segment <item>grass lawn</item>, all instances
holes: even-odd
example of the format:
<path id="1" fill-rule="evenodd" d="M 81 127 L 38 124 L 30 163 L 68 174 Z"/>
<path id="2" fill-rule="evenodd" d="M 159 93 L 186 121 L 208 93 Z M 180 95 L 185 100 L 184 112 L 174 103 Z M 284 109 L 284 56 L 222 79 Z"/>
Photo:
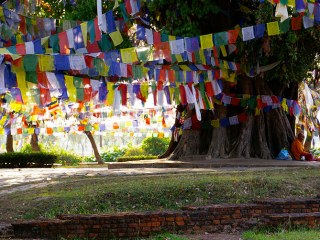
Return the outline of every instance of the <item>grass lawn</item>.
<path id="1" fill-rule="evenodd" d="M 282 230 L 282 231 L 271 232 L 265 231 L 256 232 L 250 231 L 245 232 L 242 236 L 243 240 L 313 240 L 320 239 L 320 231 L 318 230 L 313 230 L 299 229 L 301 230 L 286 231 Z"/>
<path id="2" fill-rule="evenodd" d="M 0 197 L 0 220 L 47 218 L 52 218 L 59 214 L 82 214 L 105 213 L 167 209 L 179 209 L 183 206 L 190 205 L 201 205 L 221 203 L 246 203 L 258 198 L 280 198 L 304 196 L 316 196 L 320 191 L 320 169 L 295 169 L 284 170 L 250 171 L 215 173 L 192 173 L 149 176 L 145 175 L 141 176 L 93 177 L 74 177 L 67 179 L 51 179 L 55 183 L 48 186 L 10 194 Z"/>

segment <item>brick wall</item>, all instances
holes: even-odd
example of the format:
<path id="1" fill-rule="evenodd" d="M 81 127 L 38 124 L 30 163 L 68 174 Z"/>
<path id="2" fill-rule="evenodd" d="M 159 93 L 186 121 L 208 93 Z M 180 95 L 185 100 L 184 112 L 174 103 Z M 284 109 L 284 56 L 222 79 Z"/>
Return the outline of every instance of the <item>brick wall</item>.
<path id="1" fill-rule="evenodd" d="M 259 226 L 275 226 L 281 224 L 300 224 L 312 226 L 317 226 L 320 219 L 320 197 L 307 199 L 276 199 L 255 201 L 253 204 L 228 204 L 212 205 L 200 207 L 185 207 L 179 211 L 159 211 L 132 213 L 126 213 L 95 215 L 61 215 L 56 217 L 58 219 L 33 221 L 24 221 L 12 223 L 15 237 L 24 238 L 49 238 L 51 239 L 61 237 L 67 238 L 82 237 L 93 239 L 128 238 L 140 236 L 147 236 L 161 232 L 179 232 L 183 233 L 204 232 L 232 232 L 241 231 Z"/>

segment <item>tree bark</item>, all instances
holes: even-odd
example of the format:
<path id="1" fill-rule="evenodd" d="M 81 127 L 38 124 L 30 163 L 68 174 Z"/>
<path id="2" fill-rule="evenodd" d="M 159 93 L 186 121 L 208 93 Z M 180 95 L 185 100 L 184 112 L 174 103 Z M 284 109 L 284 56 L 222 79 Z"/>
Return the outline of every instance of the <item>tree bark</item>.
<path id="1" fill-rule="evenodd" d="M 181 139 L 175 151 L 171 154 L 170 159 L 178 159 L 184 156 L 199 154 L 199 153 L 209 155 L 213 158 L 257 158 L 270 159 L 276 157 L 282 148 L 289 148 L 294 136 L 292 127 L 287 116 L 282 108 L 278 108 L 267 111 L 261 110 L 257 116 L 254 111 L 248 114 L 248 119 L 246 122 L 227 127 L 213 128 L 212 133 L 205 136 L 202 132 L 201 136 L 193 132 L 184 131 Z M 224 87 L 224 92 L 238 94 L 248 94 L 253 96 L 262 95 L 274 95 L 265 81 L 261 76 L 253 78 L 242 76 L 235 88 Z M 231 106 L 215 105 L 215 114 L 214 119 L 220 119 L 240 114 L 249 110 L 239 106 Z M 211 144 L 203 144 L 209 140 L 204 138 L 210 138 Z M 205 145 L 210 147 L 203 147 Z"/>
<path id="2" fill-rule="evenodd" d="M 6 150 L 9 154 L 10 153 L 14 152 L 13 145 L 13 137 L 11 133 L 7 135 L 6 140 Z"/>
<path id="3" fill-rule="evenodd" d="M 180 140 L 174 151 L 170 156 L 168 159 L 171 160 L 177 160 L 182 157 L 185 156 L 197 155 L 199 154 L 200 136 L 200 131 L 196 130 L 185 130 L 182 135 Z"/>
<path id="4" fill-rule="evenodd" d="M 91 144 L 92 148 L 93 149 L 96 160 L 98 163 L 99 164 L 104 164 L 104 163 L 101 157 L 99 152 L 94 138 L 93 137 L 92 133 L 89 131 L 84 131 L 84 132 L 88 138 Z"/>
<path id="5" fill-rule="evenodd" d="M 32 150 L 32 151 L 36 152 L 40 152 L 41 151 L 40 147 L 38 143 L 38 137 L 36 133 L 33 133 L 31 137 L 30 143 Z"/>

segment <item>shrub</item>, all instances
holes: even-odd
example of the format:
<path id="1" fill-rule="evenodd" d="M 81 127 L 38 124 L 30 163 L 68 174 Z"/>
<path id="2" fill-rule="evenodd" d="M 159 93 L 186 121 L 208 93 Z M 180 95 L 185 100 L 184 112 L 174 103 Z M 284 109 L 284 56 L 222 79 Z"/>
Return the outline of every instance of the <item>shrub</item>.
<path id="1" fill-rule="evenodd" d="M 157 156 L 149 156 L 143 155 L 141 156 L 133 156 L 121 157 L 117 158 L 117 162 L 125 162 L 130 161 L 145 160 L 157 159 Z"/>
<path id="2" fill-rule="evenodd" d="M 18 152 L 16 153 L 6 153 L 0 154 L 0 167 L 5 168 L 13 168 L 38 167 L 51 167 L 57 160 L 57 156 L 53 154 L 50 154 L 41 152 L 25 153 Z"/>
<path id="3" fill-rule="evenodd" d="M 152 137 L 148 138 L 145 138 L 142 143 L 142 148 L 147 154 L 156 156 L 160 155 L 165 152 L 169 145 L 170 139 L 168 138 L 163 138 Z"/>
<path id="4" fill-rule="evenodd" d="M 24 145 L 23 146 L 20 151 L 20 152 L 25 153 L 30 153 L 34 152 L 32 149 L 31 144 L 28 143 Z M 39 144 L 40 149 L 41 153 L 45 148 L 42 144 Z"/>
<path id="5" fill-rule="evenodd" d="M 102 158 L 104 162 L 115 162 L 117 158 L 123 156 L 125 153 L 125 149 L 121 149 L 117 147 L 114 147 L 113 149 L 105 151 L 101 153 L 101 158 Z"/>
<path id="6" fill-rule="evenodd" d="M 77 165 L 84 160 L 80 156 L 70 152 L 56 145 L 51 144 L 47 146 L 45 152 L 51 154 L 53 154 L 57 156 L 57 160 L 56 163 L 59 163 L 65 166 L 72 166 Z"/>
<path id="7" fill-rule="evenodd" d="M 128 148 L 125 152 L 124 157 L 133 156 L 142 156 L 146 154 L 144 150 L 140 147 L 130 147 L 132 148 Z"/>

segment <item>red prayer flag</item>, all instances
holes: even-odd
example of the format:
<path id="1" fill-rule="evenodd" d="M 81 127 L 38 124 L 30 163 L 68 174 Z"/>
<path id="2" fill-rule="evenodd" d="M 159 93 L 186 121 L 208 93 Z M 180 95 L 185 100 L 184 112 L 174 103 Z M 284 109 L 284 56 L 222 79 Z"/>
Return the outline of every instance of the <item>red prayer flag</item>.
<path id="1" fill-rule="evenodd" d="M 214 95 L 213 86 L 212 88 L 212 83 L 210 82 L 205 82 L 205 86 L 207 95 L 209 97 L 213 97 Z"/>
<path id="2" fill-rule="evenodd" d="M 69 54 L 70 52 L 68 39 L 66 30 L 58 34 L 59 41 L 60 53 L 65 54 Z"/>
<path id="3" fill-rule="evenodd" d="M 164 82 L 166 79 L 166 70 L 164 69 L 160 69 L 160 72 L 158 81 Z"/>
<path id="4" fill-rule="evenodd" d="M 292 30 L 301 30 L 302 26 L 302 16 L 297 16 L 299 17 L 292 17 L 291 20 Z"/>
<path id="5" fill-rule="evenodd" d="M 21 32 L 25 35 L 27 34 L 26 22 L 26 18 L 24 16 L 20 15 L 19 14 L 20 20 L 20 24 L 19 28 Z"/>
<path id="6" fill-rule="evenodd" d="M 97 42 L 90 43 L 90 41 L 87 41 L 87 47 L 88 53 L 97 53 L 101 51 Z"/>
<path id="7" fill-rule="evenodd" d="M 229 44 L 233 44 L 236 43 L 239 33 L 239 31 L 237 30 L 229 30 L 228 33 L 228 40 Z"/>
<path id="8" fill-rule="evenodd" d="M 25 43 L 20 43 L 22 44 L 17 44 L 16 46 L 16 50 L 18 54 L 22 55 L 26 55 L 26 50 Z"/>
<path id="9" fill-rule="evenodd" d="M 173 70 L 168 70 L 168 75 L 169 81 L 170 83 L 174 83 L 175 81 L 175 71 Z"/>
<path id="10" fill-rule="evenodd" d="M 185 89 L 183 85 L 179 85 L 179 90 L 180 94 L 181 102 L 182 105 L 186 105 L 187 103 L 186 93 Z"/>
<path id="11" fill-rule="evenodd" d="M 158 32 L 153 31 L 155 32 L 153 32 L 154 44 L 161 43 L 161 34 Z"/>
<path id="12" fill-rule="evenodd" d="M 84 102 L 90 102 L 92 94 L 92 88 L 90 83 L 90 79 L 88 78 L 83 78 L 84 92 Z"/>
<path id="13" fill-rule="evenodd" d="M 94 25 L 95 37 L 95 41 L 100 41 L 101 39 L 101 33 L 100 29 L 98 25 L 98 18 L 95 18 L 94 21 Z"/>

